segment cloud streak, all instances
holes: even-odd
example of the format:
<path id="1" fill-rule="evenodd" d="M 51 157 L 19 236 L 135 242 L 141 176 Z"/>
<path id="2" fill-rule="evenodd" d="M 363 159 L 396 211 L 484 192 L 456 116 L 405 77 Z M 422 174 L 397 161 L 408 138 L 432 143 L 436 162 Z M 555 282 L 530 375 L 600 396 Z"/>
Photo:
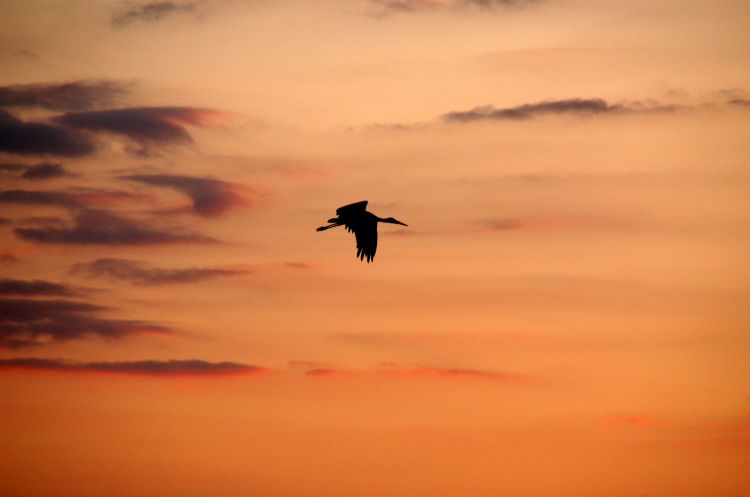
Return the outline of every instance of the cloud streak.
<path id="1" fill-rule="evenodd" d="M 218 179 L 196 177 L 181 175 L 130 175 L 120 177 L 126 180 L 134 181 L 153 186 L 175 189 L 191 197 L 193 211 L 202 216 L 210 217 L 219 216 L 234 207 L 249 204 L 249 200 L 240 194 L 241 186 Z"/>
<path id="2" fill-rule="evenodd" d="M 82 206 L 80 202 L 74 195 L 66 192 L 56 191 L 11 190 L 0 191 L 0 203 L 10 203 L 28 205 L 44 205 L 60 207 L 68 209 L 74 209 Z"/>
<path id="3" fill-rule="evenodd" d="M 100 318 L 96 315 L 109 309 L 108 308 L 84 302 L 57 299 L 53 300 L 39 300 L 20 298 L 0 298 L 0 348 L 16 348 L 40 346 L 52 342 L 59 342 L 92 337 L 115 339 L 146 333 L 170 333 L 169 328 L 151 322 L 136 320 L 121 320 Z"/>
<path id="4" fill-rule="evenodd" d="M 43 244 L 78 245 L 131 246 L 157 245 L 187 243 L 216 243 L 215 239 L 194 233 L 184 232 L 180 230 L 157 227 L 146 221 L 141 221 L 120 217 L 110 212 L 102 210 L 84 210 L 75 214 L 72 226 L 45 225 L 39 228 L 22 227 L 14 229 L 14 233 L 20 238 L 27 241 Z"/>
<path id="5" fill-rule="evenodd" d="M 78 211 L 97 206 L 106 206 L 126 201 L 135 201 L 140 202 L 144 201 L 144 196 L 119 190 L 105 190 L 93 188 L 76 188 L 64 191 L 58 190 L 33 190 L 17 189 L 0 191 L 0 203 L 9 203 L 33 206 L 34 205 L 44 205 L 60 207 L 73 211 Z"/>
<path id="6" fill-rule="evenodd" d="M 631 101 L 612 103 L 600 98 L 575 98 L 571 99 L 548 100 L 500 108 L 490 105 L 480 106 L 464 111 L 451 111 L 438 116 L 437 121 L 446 124 L 467 124 L 479 122 L 498 121 L 525 121 L 550 116 L 566 116 L 587 117 L 663 113 L 677 112 L 697 108 L 692 106 L 663 103 L 655 100 Z M 370 132 L 385 132 L 414 131 L 427 128 L 430 122 L 415 122 L 413 123 L 380 123 L 360 128 Z"/>
<path id="7" fill-rule="evenodd" d="M 183 125 L 204 126 L 221 113 L 215 110 L 187 107 L 133 107 L 118 109 L 69 113 L 56 117 L 53 121 L 62 125 L 94 132 L 104 132 L 126 137 L 141 144 L 183 144 L 193 142 L 192 138 Z"/>
<path id="8" fill-rule="evenodd" d="M 105 277 L 128 282 L 138 285 L 161 285 L 194 283 L 219 277 L 242 275 L 250 273 L 250 270 L 213 268 L 192 268 L 170 269 L 149 267 L 140 261 L 109 258 L 102 258 L 91 262 L 76 264 L 71 269 L 71 274 L 82 274 L 88 277 Z"/>
<path id="9" fill-rule="evenodd" d="M 183 14 L 196 14 L 200 2 L 196 1 L 181 2 L 169 1 L 163 1 L 141 2 L 123 2 L 117 10 L 112 13 L 111 22 L 114 27 L 122 28 L 137 22 L 155 23 L 176 15 Z"/>
<path id="10" fill-rule="evenodd" d="M 56 283 L 43 280 L 29 280 L 31 281 L 12 279 L 0 279 L 0 295 L 33 296 L 72 296 L 78 293 L 68 286 L 60 283 Z"/>
<path id="11" fill-rule="evenodd" d="M 93 142 L 89 136 L 76 130 L 39 122 L 23 122 L 8 111 L 0 108 L 0 152 L 4 152 L 22 155 L 53 155 L 69 157 L 78 157 L 88 155 L 94 152 L 95 148 Z"/>
<path id="12" fill-rule="evenodd" d="M 538 2 L 538 0 L 370 0 L 370 3 L 383 11 L 410 12 L 437 11 L 453 9 L 454 10 L 466 9 L 474 7 L 478 7 L 483 9 L 502 8 L 514 8 L 523 7 Z"/>
<path id="13" fill-rule="evenodd" d="M 216 377 L 232 375 L 253 375 L 263 373 L 266 369 L 258 366 L 232 362 L 210 362 L 198 359 L 178 360 L 152 360 L 105 362 L 82 362 L 53 359 L 35 358 L 24 358 L 0 359 L 0 371 L 27 370 L 72 373 L 96 373 L 160 377 Z"/>
<path id="14" fill-rule="evenodd" d="M 512 107 L 498 108 L 491 106 L 480 106 L 467 111 L 454 111 L 441 115 L 442 121 L 450 123 L 465 123 L 494 120 L 523 120 L 535 118 L 547 115 L 571 115 L 586 116 L 654 112 L 666 112 L 678 110 L 677 106 L 661 104 L 656 102 L 650 102 L 608 103 L 605 99 L 593 98 L 587 99 L 573 99 L 553 100 L 524 104 Z"/>
<path id="15" fill-rule="evenodd" d="M 53 163 L 41 163 L 36 165 L 30 165 L 25 167 L 23 172 L 21 178 L 29 180 L 41 180 L 67 176 L 68 174 L 61 164 Z"/>
<path id="16" fill-rule="evenodd" d="M 0 86 L 0 107 L 39 108 L 56 111 L 79 111 L 107 107 L 120 100 L 128 93 L 127 85 L 120 82 L 109 80 L 98 80 L 94 81 L 76 81 L 64 83 L 54 83 Z"/>

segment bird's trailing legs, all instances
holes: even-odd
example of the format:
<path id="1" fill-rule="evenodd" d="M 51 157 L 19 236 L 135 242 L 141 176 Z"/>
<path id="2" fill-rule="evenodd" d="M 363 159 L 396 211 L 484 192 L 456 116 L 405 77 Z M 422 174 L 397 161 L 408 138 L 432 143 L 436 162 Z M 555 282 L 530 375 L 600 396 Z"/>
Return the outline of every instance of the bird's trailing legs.
<path id="1" fill-rule="evenodd" d="M 336 227 L 341 225 L 341 223 L 336 222 L 325 226 L 318 227 L 316 230 L 317 231 L 321 231 L 326 230 L 331 228 Z"/>

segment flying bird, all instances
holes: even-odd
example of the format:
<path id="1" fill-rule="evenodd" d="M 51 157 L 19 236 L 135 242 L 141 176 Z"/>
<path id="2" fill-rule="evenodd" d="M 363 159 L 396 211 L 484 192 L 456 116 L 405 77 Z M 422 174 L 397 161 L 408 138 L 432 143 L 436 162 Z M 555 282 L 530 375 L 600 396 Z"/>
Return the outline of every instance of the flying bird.
<path id="1" fill-rule="evenodd" d="M 355 234 L 357 246 L 357 256 L 361 260 L 367 260 L 368 263 L 374 259 L 377 248 L 377 223 L 379 222 L 404 225 L 402 226 L 409 226 L 404 223 L 397 220 L 391 217 L 387 218 L 381 218 L 370 212 L 366 211 L 367 201 L 361 201 L 340 207 L 336 211 L 337 217 L 328 220 L 329 225 L 318 227 L 316 231 L 321 231 L 343 225 L 350 232 Z"/>

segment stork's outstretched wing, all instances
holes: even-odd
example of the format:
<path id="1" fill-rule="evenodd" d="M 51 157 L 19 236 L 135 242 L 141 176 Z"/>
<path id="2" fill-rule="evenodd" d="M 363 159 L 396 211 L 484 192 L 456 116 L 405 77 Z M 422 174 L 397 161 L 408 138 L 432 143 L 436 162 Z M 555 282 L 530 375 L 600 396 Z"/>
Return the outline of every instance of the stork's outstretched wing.
<path id="1" fill-rule="evenodd" d="M 367 260 L 368 263 L 374 259 L 377 248 L 377 225 L 373 222 L 370 226 L 368 222 L 367 226 L 358 227 L 360 229 L 353 230 L 355 234 L 357 246 L 357 256 L 361 260 Z"/>
<path id="2" fill-rule="evenodd" d="M 341 207 L 336 210 L 336 214 L 340 216 L 349 213 L 357 213 L 365 211 L 368 201 L 362 201 L 350 204 Z"/>

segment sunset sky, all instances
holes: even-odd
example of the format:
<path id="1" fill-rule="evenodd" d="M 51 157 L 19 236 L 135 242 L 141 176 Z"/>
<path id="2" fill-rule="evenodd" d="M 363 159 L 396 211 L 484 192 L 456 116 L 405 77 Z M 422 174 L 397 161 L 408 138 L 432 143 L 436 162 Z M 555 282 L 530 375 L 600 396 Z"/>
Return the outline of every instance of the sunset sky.
<path id="1" fill-rule="evenodd" d="M 737 497 L 750 495 L 750 24 L 747 0 L 185 0 L 4 0 L 0 5 L 0 491 L 3 497 Z M 381 225 L 377 256 L 371 265 L 356 259 L 355 238 L 342 228 L 316 233 L 339 206 L 362 200 L 380 217 L 395 217 L 409 226 Z"/>

